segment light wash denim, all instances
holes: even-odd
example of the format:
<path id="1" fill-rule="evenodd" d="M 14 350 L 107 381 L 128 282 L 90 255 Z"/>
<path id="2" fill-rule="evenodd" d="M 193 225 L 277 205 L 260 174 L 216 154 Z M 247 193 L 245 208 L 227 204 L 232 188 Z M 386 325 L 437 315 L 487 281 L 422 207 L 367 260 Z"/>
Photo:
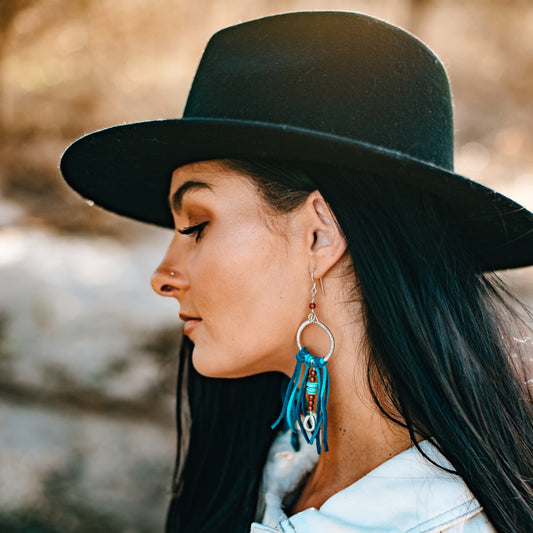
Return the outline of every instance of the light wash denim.
<path id="1" fill-rule="evenodd" d="M 495 531 L 486 518 L 480 505 L 460 477 L 448 473 L 432 464 L 414 447 L 407 450 L 390 459 L 350 486 L 329 498 L 319 509 L 309 508 L 288 518 L 281 507 L 284 496 L 296 488 L 300 480 L 312 470 L 317 460 L 315 448 L 303 442 L 301 450 L 296 453 L 291 449 L 289 432 L 278 436 L 273 444 L 265 467 L 260 498 L 259 519 L 251 525 L 250 533 L 427 533 L 486 533 Z M 428 456 L 444 467 L 451 468 L 449 462 L 426 440 L 419 445 Z"/>

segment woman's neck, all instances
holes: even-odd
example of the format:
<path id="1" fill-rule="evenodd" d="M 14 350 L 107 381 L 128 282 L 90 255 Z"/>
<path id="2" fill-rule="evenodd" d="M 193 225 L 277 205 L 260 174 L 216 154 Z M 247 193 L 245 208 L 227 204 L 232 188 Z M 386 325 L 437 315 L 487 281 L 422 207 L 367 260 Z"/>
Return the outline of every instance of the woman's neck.
<path id="1" fill-rule="evenodd" d="M 310 507 L 318 508 L 333 495 L 357 481 L 381 464 L 411 446 L 411 441 L 407 430 L 399 426 L 391 427 L 391 423 L 375 411 L 365 413 L 362 409 L 355 412 L 344 409 L 340 410 L 336 402 L 331 401 L 328 407 L 328 437 L 329 451 L 321 454 L 314 470 L 308 479 L 294 507 L 290 510 L 292 514 Z"/>
<path id="2" fill-rule="evenodd" d="M 411 446 L 411 440 L 407 430 L 387 419 L 375 405 L 368 387 L 366 376 L 366 358 L 357 326 L 349 327 L 345 324 L 332 324 L 336 331 L 336 349 L 328 364 L 328 370 L 330 377 L 330 396 L 327 409 L 328 413 L 328 439 L 329 451 L 321 453 L 316 467 L 310 476 L 294 507 L 290 510 L 292 514 L 310 507 L 319 508 L 329 497 L 352 484 L 389 459 Z M 328 315 L 339 317 L 338 313 Z"/>

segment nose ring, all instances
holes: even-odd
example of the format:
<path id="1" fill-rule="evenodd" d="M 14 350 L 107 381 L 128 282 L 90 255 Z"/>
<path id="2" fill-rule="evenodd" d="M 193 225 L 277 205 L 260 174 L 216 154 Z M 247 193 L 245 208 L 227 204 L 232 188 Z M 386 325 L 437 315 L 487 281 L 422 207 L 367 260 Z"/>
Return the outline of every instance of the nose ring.
<path id="1" fill-rule="evenodd" d="M 173 271 L 172 271 L 170 272 L 170 276 L 173 276 L 171 277 L 175 276 L 175 272 Z"/>

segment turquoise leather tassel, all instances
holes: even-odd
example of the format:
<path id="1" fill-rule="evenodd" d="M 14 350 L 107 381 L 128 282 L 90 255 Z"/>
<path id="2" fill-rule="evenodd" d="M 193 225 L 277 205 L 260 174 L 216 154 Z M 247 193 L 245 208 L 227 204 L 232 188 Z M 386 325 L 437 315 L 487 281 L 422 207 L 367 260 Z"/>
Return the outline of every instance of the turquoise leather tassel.
<path id="1" fill-rule="evenodd" d="M 302 347 L 296 354 L 296 366 L 287 388 L 281 412 L 278 418 L 271 427 L 273 429 L 285 418 L 290 430 L 297 434 L 299 427 L 303 436 L 307 443 L 311 444 L 316 443 L 318 455 L 323 451 L 328 451 L 327 432 L 327 406 L 329 395 L 329 378 L 326 361 L 321 357 L 311 356 L 306 347 Z M 306 400 L 306 393 L 308 398 L 313 397 L 314 412 L 308 410 L 309 400 Z M 316 373 L 316 381 L 312 380 Z"/>

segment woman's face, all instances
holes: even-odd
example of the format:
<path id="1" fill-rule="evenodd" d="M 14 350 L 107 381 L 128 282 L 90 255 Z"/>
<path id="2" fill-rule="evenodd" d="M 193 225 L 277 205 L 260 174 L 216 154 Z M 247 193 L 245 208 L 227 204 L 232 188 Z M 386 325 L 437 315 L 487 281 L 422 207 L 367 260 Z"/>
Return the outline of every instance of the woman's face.
<path id="1" fill-rule="evenodd" d="M 152 285 L 159 294 L 178 299 L 180 306 L 180 317 L 185 321 L 184 332 L 194 342 L 193 365 L 202 375 L 213 377 L 239 377 L 274 370 L 292 374 L 296 349 L 295 332 L 308 311 L 310 282 L 304 242 L 298 221 L 298 209 L 286 215 L 274 215 L 265 207 L 252 181 L 238 171 L 226 169 L 221 162 L 207 161 L 185 165 L 174 172 L 171 184 L 170 199 L 175 225 L 175 232 L 165 257 L 153 275 Z"/>

